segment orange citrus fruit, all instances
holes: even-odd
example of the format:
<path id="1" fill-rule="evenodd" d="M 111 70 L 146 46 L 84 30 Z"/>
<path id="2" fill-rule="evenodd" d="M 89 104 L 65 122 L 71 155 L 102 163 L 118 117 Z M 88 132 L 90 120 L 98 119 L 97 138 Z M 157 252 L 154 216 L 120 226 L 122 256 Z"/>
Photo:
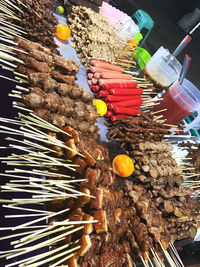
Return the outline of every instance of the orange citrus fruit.
<path id="1" fill-rule="evenodd" d="M 70 38 L 71 32 L 70 28 L 66 25 L 64 24 L 59 24 L 58 26 L 57 24 L 56 31 L 56 35 L 59 39 L 64 40 L 68 40 Z"/>
<path id="2" fill-rule="evenodd" d="M 131 175 L 134 171 L 134 165 L 132 160 L 129 156 L 121 154 L 120 154 L 116 156 L 113 161 L 112 164 L 114 170 L 119 176 L 123 177 L 127 177 Z"/>

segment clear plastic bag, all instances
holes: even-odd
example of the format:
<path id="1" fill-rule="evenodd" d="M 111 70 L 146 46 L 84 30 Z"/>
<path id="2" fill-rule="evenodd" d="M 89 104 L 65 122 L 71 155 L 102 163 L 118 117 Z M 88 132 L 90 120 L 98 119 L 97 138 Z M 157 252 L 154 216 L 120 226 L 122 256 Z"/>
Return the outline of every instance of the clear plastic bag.
<path id="1" fill-rule="evenodd" d="M 139 33 L 139 28 L 137 24 L 133 21 L 131 17 L 126 17 L 120 20 L 119 20 L 115 27 L 115 33 L 120 36 L 123 40 L 127 41 L 132 38 L 134 39 L 137 33 L 138 31 Z"/>

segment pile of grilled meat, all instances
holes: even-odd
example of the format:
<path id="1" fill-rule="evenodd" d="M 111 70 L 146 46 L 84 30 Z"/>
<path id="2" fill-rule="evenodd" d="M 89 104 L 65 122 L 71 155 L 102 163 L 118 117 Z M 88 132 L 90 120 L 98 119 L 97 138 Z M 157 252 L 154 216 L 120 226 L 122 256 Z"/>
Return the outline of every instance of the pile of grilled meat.
<path id="1" fill-rule="evenodd" d="M 76 76 L 79 70 L 79 65 L 70 59 L 66 59 L 62 57 L 52 53 L 49 49 L 44 47 L 39 44 L 16 38 L 15 41 L 18 45 L 18 56 L 25 64 L 18 63 L 17 71 L 28 76 L 27 80 L 29 93 L 22 93 L 22 99 L 27 107 L 33 109 L 35 114 L 49 122 L 59 127 L 62 127 L 66 125 L 70 125 L 75 129 L 83 133 L 87 133 L 91 134 L 98 139 L 98 127 L 94 124 L 98 116 L 95 108 L 92 103 L 93 97 L 89 92 L 85 92 L 82 87 L 75 84 Z"/>
<path id="2" fill-rule="evenodd" d="M 16 1 L 17 7 L 19 10 L 15 8 L 15 14 L 18 19 L 9 19 L 12 23 L 22 27 L 24 32 L 27 33 L 23 36 L 27 39 L 31 41 L 37 42 L 48 48 L 55 53 L 58 54 L 57 46 L 54 40 L 55 34 L 55 28 L 58 23 L 57 18 L 53 15 L 52 11 L 53 9 L 53 5 L 52 1 L 40 0 L 41 1 L 29 0 L 22 0 L 20 1 Z"/>
<path id="3" fill-rule="evenodd" d="M 102 4 L 103 0 L 88 0 L 90 1 L 84 0 L 66 0 L 65 7 L 66 13 L 69 14 L 70 14 L 72 10 L 72 6 L 81 6 L 89 8 L 94 11 L 98 13 L 99 12 L 99 8 Z"/>

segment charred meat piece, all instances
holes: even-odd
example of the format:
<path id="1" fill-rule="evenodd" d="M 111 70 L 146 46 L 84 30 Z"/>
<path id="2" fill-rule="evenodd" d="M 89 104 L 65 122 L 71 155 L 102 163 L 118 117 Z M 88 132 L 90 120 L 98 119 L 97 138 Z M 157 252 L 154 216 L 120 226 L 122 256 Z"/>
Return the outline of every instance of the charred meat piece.
<path id="1" fill-rule="evenodd" d="M 22 55 L 21 58 L 27 67 L 39 72 L 50 73 L 51 69 L 50 68 L 46 62 L 41 62 L 33 58 L 26 55 Z"/>
<path id="2" fill-rule="evenodd" d="M 25 67 L 24 65 L 20 64 L 18 64 L 16 71 L 22 74 L 29 75 L 33 73 L 35 73 L 35 71 L 33 69 Z"/>
<path id="3" fill-rule="evenodd" d="M 58 82 L 53 79 L 49 76 L 47 79 L 43 80 L 43 88 L 45 92 L 49 92 L 54 91 L 58 88 L 59 84 Z"/>
<path id="4" fill-rule="evenodd" d="M 17 38 L 14 39 L 14 40 L 18 45 L 20 47 L 27 51 L 34 50 L 38 50 L 43 52 L 49 55 L 51 55 L 51 53 L 50 49 L 49 49 L 45 47 L 44 47 L 38 43 L 30 42 L 23 39 L 17 37 Z"/>
<path id="5" fill-rule="evenodd" d="M 67 123 L 68 121 L 66 117 L 62 115 L 55 113 L 53 113 L 52 116 L 52 123 L 58 127 L 60 128 L 64 127 Z"/>
<path id="6" fill-rule="evenodd" d="M 64 96 L 68 96 L 71 91 L 72 89 L 73 91 L 73 87 L 71 85 L 63 83 L 58 83 L 58 91 L 59 95 Z"/>
<path id="7" fill-rule="evenodd" d="M 29 81 L 32 85 L 36 86 L 43 85 L 43 83 L 46 79 L 51 78 L 50 74 L 42 72 L 36 73 L 38 72 L 33 72 L 35 73 L 32 73 L 28 75 L 29 77 Z"/>
<path id="8" fill-rule="evenodd" d="M 74 60 L 64 58 L 60 56 L 55 55 L 53 56 L 54 58 L 54 62 L 56 66 L 61 67 L 65 69 L 70 73 L 75 72 L 73 73 L 78 73 L 79 71 L 79 65 L 73 61 Z"/>
<path id="9" fill-rule="evenodd" d="M 35 108 L 43 108 L 44 106 L 44 97 L 40 95 L 33 93 L 32 93 L 25 95 L 26 94 L 22 94 L 22 98 L 25 103 L 28 107 Z"/>
<path id="10" fill-rule="evenodd" d="M 40 109 L 35 109 L 33 112 L 34 114 L 43 119 L 46 121 L 51 123 L 52 121 L 52 116 L 49 110 L 45 109 L 42 109 L 38 108 Z"/>
<path id="11" fill-rule="evenodd" d="M 61 82 L 71 85 L 75 83 L 76 77 L 73 75 L 65 75 L 60 73 L 60 72 L 53 70 L 51 74 L 52 74 L 53 78 L 60 82 Z"/>
<path id="12" fill-rule="evenodd" d="M 52 110 L 50 111 L 54 111 L 58 110 L 62 102 L 62 101 L 58 94 L 54 92 L 50 93 L 48 93 L 46 94 L 45 103 L 46 108 Z"/>

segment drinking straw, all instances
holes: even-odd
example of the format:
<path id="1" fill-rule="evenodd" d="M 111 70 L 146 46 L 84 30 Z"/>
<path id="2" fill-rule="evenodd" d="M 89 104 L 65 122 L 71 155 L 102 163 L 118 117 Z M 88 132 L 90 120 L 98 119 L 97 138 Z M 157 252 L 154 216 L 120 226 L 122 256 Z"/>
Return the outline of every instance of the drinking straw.
<path id="1" fill-rule="evenodd" d="M 200 21 L 186 36 L 177 47 L 172 54 L 175 57 L 177 57 L 185 47 L 189 44 L 192 39 L 191 35 L 195 32 L 200 25 Z"/>
<path id="2" fill-rule="evenodd" d="M 185 55 L 184 61 L 182 67 L 179 78 L 179 82 L 181 85 L 185 77 L 189 67 L 191 61 L 191 57 L 187 55 Z"/>

